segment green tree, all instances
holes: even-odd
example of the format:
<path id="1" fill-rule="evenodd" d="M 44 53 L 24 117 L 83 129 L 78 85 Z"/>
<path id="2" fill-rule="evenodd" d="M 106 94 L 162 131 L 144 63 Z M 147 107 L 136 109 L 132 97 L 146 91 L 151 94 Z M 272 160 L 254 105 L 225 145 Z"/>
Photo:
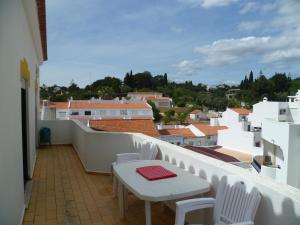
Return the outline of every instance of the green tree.
<path id="1" fill-rule="evenodd" d="M 170 118 L 175 115 L 175 110 L 171 109 L 167 110 L 164 112 L 164 115 L 170 117 Z"/>
<path id="2" fill-rule="evenodd" d="M 99 97 L 100 97 L 104 99 L 111 99 L 113 98 L 115 93 L 112 87 L 108 86 L 101 86 L 98 90 L 97 92 Z"/>
<path id="3" fill-rule="evenodd" d="M 187 117 L 187 113 L 185 112 L 181 112 L 177 113 L 177 120 L 182 124 L 186 121 Z"/>
<path id="4" fill-rule="evenodd" d="M 154 105 L 156 104 L 150 101 L 148 101 L 148 103 L 152 108 L 154 120 L 156 122 L 160 120 L 161 118 L 160 112 L 159 109 Z"/>

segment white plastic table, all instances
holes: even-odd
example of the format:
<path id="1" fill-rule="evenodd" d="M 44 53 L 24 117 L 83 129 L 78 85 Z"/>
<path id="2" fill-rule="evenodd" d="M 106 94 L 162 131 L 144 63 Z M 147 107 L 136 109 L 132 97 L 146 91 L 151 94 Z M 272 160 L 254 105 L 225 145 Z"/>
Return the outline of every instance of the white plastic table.
<path id="1" fill-rule="evenodd" d="M 140 160 L 133 162 L 119 164 L 114 167 L 114 175 L 118 178 L 119 184 L 119 190 L 118 194 L 120 211 L 121 217 L 124 217 L 124 211 L 127 204 L 127 195 L 125 194 L 126 190 L 130 191 L 136 196 L 145 202 L 146 225 L 151 225 L 151 202 L 158 202 L 178 199 L 200 194 L 210 191 L 210 184 L 205 180 L 183 170 L 165 161 L 159 160 Z M 157 180 L 153 181 L 149 181 L 136 172 L 136 168 L 147 166 L 152 166 L 155 165 L 159 165 L 177 174 L 177 177 Z"/>

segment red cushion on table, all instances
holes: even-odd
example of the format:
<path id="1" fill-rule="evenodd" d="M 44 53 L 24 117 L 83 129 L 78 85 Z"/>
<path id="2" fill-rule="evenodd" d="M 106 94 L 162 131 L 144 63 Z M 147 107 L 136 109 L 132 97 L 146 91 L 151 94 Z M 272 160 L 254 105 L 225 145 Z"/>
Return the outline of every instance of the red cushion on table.
<path id="1" fill-rule="evenodd" d="M 138 173 L 148 180 L 155 180 L 169 178 L 178 176 L 176 174 L 168 170 L 161 166 L 144 166 L 146 167 L 141 167 L 136 169 L 137 174 Z"/>

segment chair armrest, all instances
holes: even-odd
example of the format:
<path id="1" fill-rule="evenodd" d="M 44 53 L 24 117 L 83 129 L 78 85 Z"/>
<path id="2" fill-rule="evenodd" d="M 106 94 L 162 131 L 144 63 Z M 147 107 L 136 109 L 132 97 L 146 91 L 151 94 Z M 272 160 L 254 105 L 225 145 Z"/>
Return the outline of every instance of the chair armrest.
<path id="1" fill-rule="evenodd" d="M 246 222 L 242 222 L 230 224 L 231 225 L 254 225 L 254 222 L 252 221 L 244 221 Z"/>
<path id="2" fill-rule="evenodd" d="M 139 160 L 140 154 L 138 153 L 121 153 L 123 154 L 119 154 L 115 155 L 117 156 L 116 164 L 125 163 L 131 161 Z"/>
<path id="3" fill-rule="evenodd" d="M 176 202 L 176 212 L 175 225 L 184 225 L 185 219 L 185 214 L 188 212 L 200 209 L 214 207 L 215 203 L 215 199 L 213 198 L 194 198 L 196 199 L 192 199 L 184 200 Z"/>
<path id="4" fill-rule="evenodd" d="M 186 212 L 187 212 L 199 209 L 205 208 L 209 208 L 214 207 L 215 201 L 215 199 L 213 198 L 194 198 L 196 199 L 192 199 L 184 200 L 176 202 L 176 208 L 181 209 L 179 210 L 183 210 Z"/>

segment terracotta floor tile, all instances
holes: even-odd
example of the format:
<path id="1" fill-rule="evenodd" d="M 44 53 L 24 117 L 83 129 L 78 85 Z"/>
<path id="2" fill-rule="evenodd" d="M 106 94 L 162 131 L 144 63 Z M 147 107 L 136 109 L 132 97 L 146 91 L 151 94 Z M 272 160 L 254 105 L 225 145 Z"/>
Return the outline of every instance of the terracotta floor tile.
<path id="1" fill-rule="evenodd" d="M 112 188 L 112 180 L 110 176 L 102 175 L 89 174 L 85 172 L 77 155 L 72 146 L 64 145 L 58 145 L 45 148 L 39 150 L 34 173 L 31 200 L 29 204 L 29 208 L 25 210 L 23 225 L 125 225 L 145 225 L 144 208 L 144 202 L 138 199 L 132 194 L 129 195 L 129 209 L 125 214 L 125 219 L 120 218 L 117 199 L 113 197 Z M 163 212 L 159 211 L 161 204 L 153 204 L 152 208 L 155 225 L 174 225 L 174 213 L 169 210 Z"/>

